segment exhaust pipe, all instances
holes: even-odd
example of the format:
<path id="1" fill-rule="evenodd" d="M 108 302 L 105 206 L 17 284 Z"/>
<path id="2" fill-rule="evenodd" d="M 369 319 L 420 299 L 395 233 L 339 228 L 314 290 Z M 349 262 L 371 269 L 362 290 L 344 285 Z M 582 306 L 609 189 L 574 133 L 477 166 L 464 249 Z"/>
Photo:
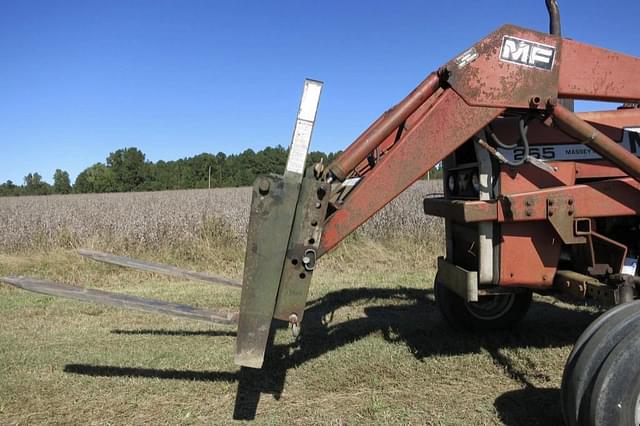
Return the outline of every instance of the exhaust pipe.
<path id="1" fill-rule="evenodd" d="M 561 36 L 561 27 L 560 14 L 558 4 L 556 0 L 546 0 L 546 5 L 549 15 L 550 21 L 549 30 L 550 34 L 554 35 Z"/>
<path id="2" fill-rule="evenodd" d="M 561 25 L 560 12 L 557 0 L 545 0 L 547 9 L 549 14 L 549 30 L 550 34 L 555 35 L 561 38 Z M 559 99 L 560 104 L 569 110 L 573 112 L 574 110 L 574 99 Z"/>

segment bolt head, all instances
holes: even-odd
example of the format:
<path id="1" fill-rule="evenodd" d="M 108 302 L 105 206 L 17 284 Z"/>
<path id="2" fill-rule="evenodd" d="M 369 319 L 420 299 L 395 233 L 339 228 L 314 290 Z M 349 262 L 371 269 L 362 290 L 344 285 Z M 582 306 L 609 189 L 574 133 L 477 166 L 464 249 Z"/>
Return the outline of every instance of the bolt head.
<path id="1" fill-rule="evenodd" d="M 259 185 L 259 191 L 262 195 L 266 195 L 269 191 L 270 187 L 270 183 L 269 180 L 263 178 L 263 179 L 260 180 Z"/>

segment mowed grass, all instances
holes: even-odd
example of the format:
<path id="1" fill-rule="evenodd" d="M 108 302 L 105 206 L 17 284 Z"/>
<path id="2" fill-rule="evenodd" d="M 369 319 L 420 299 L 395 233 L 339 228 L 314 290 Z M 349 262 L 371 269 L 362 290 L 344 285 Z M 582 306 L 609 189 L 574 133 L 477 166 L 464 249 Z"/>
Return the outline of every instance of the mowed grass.
<path id="1" fill-rule="evenodd" d="M 441 319 L 434 302 L 432 287 L 438 244 L 402 239 L 379 241 L 358 237 L 346 240 L 339 249 L 321 260 L 314 278 L 300 338 L 295 341 L 287 329 L 278 330 L 264 370 L 239 370 L 233 362 L 236 329 L 35 295 L 0 284 L 0 424 L 224 424 L 253 417 L 258 424 L 485 424 L 561 424 L 559 390 L 562 370 L 573 343 L 598 312 L 588 307 L 576 307 L 549 297 L 538 297 L 525 320 L 513 331 L 472 335 L 451 330 Z M 71 249 L 56 248 L 0 255 L 0 275 L 21 274 L 205 307 L 237 307 L 239 302 L 239 291 L 122 269 L 82 259 Z M 198 256 L 182 256 L 179 250 L 139 253 L 142 258 L 239 277 L 242 270 L 242 246 L 212 244 Z"/>

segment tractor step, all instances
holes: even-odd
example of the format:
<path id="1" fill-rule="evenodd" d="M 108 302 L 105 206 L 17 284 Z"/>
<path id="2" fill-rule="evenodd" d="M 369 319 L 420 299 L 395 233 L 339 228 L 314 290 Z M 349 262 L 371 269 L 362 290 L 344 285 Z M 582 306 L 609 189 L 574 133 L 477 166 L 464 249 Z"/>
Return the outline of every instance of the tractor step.
<path id="1" fill-rule="evenodd" d="M 101 304 L 121 308 L 162 314 L 212 323 L 221 324 L 237 324 L 238 318 L 238 313 L 219 310 L 207 310 L 187 305 L 179 304 L 158 300 L 94 289 L 73 286 L 40 279 L 19 276 L 17 277 L 1 277 L 0 281 L 25 290 L 41 294 L 72 299 L 85 302 Z"/>
<path id="2" fill-rule="evenodd" d="M 242 288 L 242 282 L 213 274 L 191 271 L 179 268 L 171 265 L 149 262 L 128 257 L 115 255 L 91 250 L 79 249 L 78 254 L 96 261 L 139 270 L 161 274 L 219 285 L 223 285 L 238 288 Z"/>

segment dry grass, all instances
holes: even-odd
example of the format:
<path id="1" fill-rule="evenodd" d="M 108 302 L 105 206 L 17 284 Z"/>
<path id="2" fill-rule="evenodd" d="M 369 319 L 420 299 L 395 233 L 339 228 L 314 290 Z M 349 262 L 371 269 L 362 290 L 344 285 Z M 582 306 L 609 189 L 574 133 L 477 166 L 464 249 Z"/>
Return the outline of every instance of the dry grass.
<path id="1" fill-rule="evenodd" d="M 188 245 L 197 245 L 204 239 L 242 242 L 246 239 L 251 193 L 250 188 L 221 188 L 223 189 L 172 191 L 137 193 L 93 194 L 15 197 L 0 197 L 0 247 L 5 251 L 28 251 L 35 248 L 44 249 L 59 247 L 71 248 L 92 246 L 101 249 L 125 252 L 164 249 L 174 247 L 181 249 Z M 422 200 L 426 194 L 441 191 L 441 184 L 437 181 L 421 181 L 414 185 L 375 216 L 359 230 L 357 234 L 375 238 L 385 238 L 391 231 L 396 235 L 409 237 L 441 235 L 442 225 L 439 220 L 425 216 L 422 211 Z"/>
<path id="2" fill-rule="evenodd" d="M 0 424 L 46 423 L 61 424 L 215 424 L 232 422 L 234 417 L 253 417 L 261 424 L 558 424 L 560 420 L 558 389 L 564 361 L 575 339 L 596 313 L 590 308 L 572 306 L 548 297 L 538 297 L 527 319 L 514 331 L 481 335 L 460 334 L 445 326 L 434 304 L 431 285 L 436 255 L 441 249 L 441 223 L 418 218 L 396 218 L 393 213 L 418 215 L 424 188 L 418 187 L 378 216 L 377 220 L 320 261 L 311 292 L 300 339 L 294 342 L 287 330 L 279 331 L 265 370 L 240 372 L 233 363 L 234 329 L 32 295 L 0 284 Z M 171 200 L 172 193 L 103 196 L 136 206 L 120 205 L 90 197 L 69 197 L 75 222 L 62 218 L 57 223 L 80 223 L 85 214 L 78 204 L 92 206 L 101 234 L 77 234 L 74 244 L 90 242 L 98 248 L 119 247 L 138 252 L 141 257 L 238 277 L 241 273 L 243 244 L 233 224 L 213 214 L 225 198 L 207 190 L 173 193 L 183 201 Z M 238 306 L 238 291 L 181 281 L 99 264 L 81 258 L 51 234 L 35 248 L 18 244 L 20 251 L 0 251 L 0 275 L 24 274 L 201 306 Z M 109 225 L 135 230 L 106 217 L 116 211 L 124 219 L 127 211 L 146 212 L 146 229 L 190 229 L 189 247 L 157 240 L 153 250 L 143 250 L 133 238 L 109 237 Z M 46 221 L 35 214 L 49 210 L 25 198 L 33 210 L 24 216 L 46 228 Z M 380 233 L 397 227 L 398 238 L 382 239 Z M 191 216 L 181 214 L 182 207 L 194 207 L 207 204 Z M 170 218 L 192 218 L 191 226 L 170 222 Z M 64 210 L 64 199 L 52 200 L 49 208 Z M 241 397 L 236 405 L 235 395 L 239 388 Z"/>

